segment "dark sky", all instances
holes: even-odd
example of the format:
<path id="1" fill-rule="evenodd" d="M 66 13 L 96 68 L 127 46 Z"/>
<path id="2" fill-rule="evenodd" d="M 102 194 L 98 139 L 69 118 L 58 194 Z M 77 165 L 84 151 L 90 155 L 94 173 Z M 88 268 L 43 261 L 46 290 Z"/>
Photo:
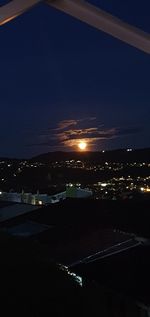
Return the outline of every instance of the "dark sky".
<path id="1" fill-rule="evenodd" d="M 71 148 L 69 142 L 73 135 L 88 139 L 92 150 L 112 149 L 123 147 L 150 147 L 150 56 L 80 22 L 41 3 L 25 14 L 0 28 L 0 107 L 1 111 L 0 120 L 0 156 L 23 157 L 29 157 L 41 153 L 60 149 L 71 150 L 75 149 L 74 144 Z M 123 20 L 141 28 L 146 32 L 150 32 L 150 23 L 149 19 L 150 7 L 150 2 L 146 0 L 89 0 L 93 3 L 123 19 Z M 64 142 L 64 133 L 68 140 Z M 65 121 L 66 125 L 62 127 Z"/>

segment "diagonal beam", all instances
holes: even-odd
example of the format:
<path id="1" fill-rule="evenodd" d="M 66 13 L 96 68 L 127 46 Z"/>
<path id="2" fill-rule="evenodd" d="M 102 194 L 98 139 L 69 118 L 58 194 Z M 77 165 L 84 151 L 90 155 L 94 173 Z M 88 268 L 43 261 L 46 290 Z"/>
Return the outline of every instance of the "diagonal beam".
<path id="1" fill-rule="evenodd" d="M 15 0 L 11 1 L 7 4 L 0 7 L 0 25 L 2 25 L 7 22 L 13 19 L 27 10 L 38 3 L 42 1 L 40 0 Z"/>
<path id="2" fill-rule="evenodd" d="M 109 34 L 118 39 L 146 53 L 150 54 L 150 35 L 126 23 L 106 12 L 94 6 L 83 0 L 45 0 L 45 2 L 53 7 L 62 11 L 88 24 L 96 28 L 97 29 Z"/>
<path id="3" fill-rule="evenodd" d="M 45 0 L 44 2 L 50 5 L 55 8 L 60 10 L 88 24 L 115 37 L 120 40 L 126 43 L 135 47 L 140 50 L 144 51 L 146 53 L 150 54 L 150 35 L 128 24 L 98 8 L 90 4 L 86 1 L 82 0 Z M 13 0 L 7 4 L 0 7 L 0 26 L 21 14 L 36 4 L 43 0 Z"/>

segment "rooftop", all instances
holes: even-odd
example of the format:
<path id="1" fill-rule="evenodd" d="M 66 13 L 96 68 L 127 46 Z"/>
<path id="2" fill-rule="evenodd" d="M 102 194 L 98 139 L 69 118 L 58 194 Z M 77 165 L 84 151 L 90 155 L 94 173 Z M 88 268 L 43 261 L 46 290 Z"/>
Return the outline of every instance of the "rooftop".
<path id="1" fill-rule="evenodd" d="M 95 280 L 99 285 L 104 285 L 113 290 L 117 292 L 125 295 L 148 306 L 150 306 L 149 288 L 150 282 L 150 276 L 149 272 L 150 262 L 150 246 L 140 246 L 115 255 L 113 255 L 110 257 L 104 258 L 97 261 L 86 264 L 81 264 L 74 269 L 79 274 L 91 280 Z"/>

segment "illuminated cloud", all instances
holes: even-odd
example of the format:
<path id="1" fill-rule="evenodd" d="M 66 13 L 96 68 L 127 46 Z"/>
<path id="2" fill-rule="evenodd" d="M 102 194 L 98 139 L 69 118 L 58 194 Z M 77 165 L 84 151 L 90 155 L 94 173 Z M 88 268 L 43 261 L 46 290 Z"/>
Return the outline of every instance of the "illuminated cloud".
<path id="1" fill-rule="evenodd" d="M 96 120 L 96 117 L 88 117 L 86 118 L 74 120 L 74 119 L 67 120 L 63 120 L 59 122 L 57 127 L 54 129 L 52 129 L 56 131 L 63 130 L 72 126 L 75 126 L 84 121 L 91 121 Z"/>
<path id="2" fill-rule="evenodd" d="M 53 130 L 57 130 L 55 131 L 59 130 L 57 131 L 62 130 L 63 130 L 69 127 L 77 125 L 78 121 L 76 120 L 64 120 L 58 123 L 58 127 Z"/>
<path id="3" fill-rule="evenodd" d="M 133 127 L 119 128 L 115 127 L 111 128 L 104 128 L 104 126 L 99 124 L 98 123 L 95 117 L 90 117 L 88 118 L 79 119 L 75 120 L 73 119 L 60 121 L 55 128 L 51 129 L 47 129 L 46 133 L 40 134 L 38 138 L 39 138 L 38 142 L 34 142 L 29 146 L 39 146 L 50 147 L 52 151 L 58 150 L 62 150 L 69 149 L 75 150 L 81 141 L 87 142 L 87 149 L 89 150 L 94 149 L 101 144 L 102 140 L 109 140 L 120 137 L 123 137 L 127 135 L 136 134 L 141 132 L 141 128 L 137 127 Z"/>
<path id="4" fill-rule="evenodd" d="M 133 127 L 125 128 L 106 128 L 104 129 L 103 125 L 88 127 L 88 125 L 90 125 L 91 118 L 87 118 L 80 120 L 76 120 L 76 125 L 75 129 L 68 129 L 72 125 L 68 125 L 68 128 L 62 130 L 63 131 L 58 131 L 55 135 L 56 140 L 60 142 L 61 146 L 63 143 L 64 147 L 71 147 L 75 148 L 83 139 L 87 144 L 89 148 L 90 149 L 99 144 L 103 140 L 109 140 L 126 135 L 139 133 L 142 129 Z M 86 123 L 87 128 L 83 128 L 81 127 L 83 122 L 83 120 L 85 124 Z M 92 121 L 97 119 L 96 118 L 92 118 Z"/>

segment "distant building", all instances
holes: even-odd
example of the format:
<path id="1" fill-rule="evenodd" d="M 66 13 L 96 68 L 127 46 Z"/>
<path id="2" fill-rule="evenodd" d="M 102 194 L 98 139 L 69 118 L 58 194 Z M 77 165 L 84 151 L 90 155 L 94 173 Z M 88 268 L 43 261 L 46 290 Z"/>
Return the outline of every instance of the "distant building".
<path id="1" fill-rule="evenodd" d="M 61 192 L 53 194 L 53 195 L 44 194 L 40 194 L 38 190 L 36 194 L 29 193 L 25 193 L 23 190 L 21 193 L 13 192 L 0 192 L 0 200 L 14 202 L 29 204 L 36 205 L 46 205 L 56 203 L 61 201 L 67 198 L 87 198 L 92 196 L 93 194 L 91 190 L 87 189 L 82 189 L 75 186 L 71 184 L 70 184 L 66 187 L 66 191 Z"/>
<path id="2" fill-rule="evenodd" d="M 82 189 L 75 186 L 71 184 L 67 186 L 66 189 L 66 197 L 69 198 L 87 198 L 92 196 L 93 194 L 91 190 L 87 189 Z"/>
<path id="3" fill-rule="evenodd" d="M 3 200 L 8 201 L 21 203 L 21 194 L 16 192 L 7 192 L 9 193 L 5 192 L 0 192 L 0 199 Z"/>
<path id="4" fill-rule="evenodd" d="M 45 205 L 58 202 L 65 199 L 66 197 L 66 191 L 58 193 L 51 195 L 44 194 L 40 194 L 38 190 L 36 194 L 28 193 L 24 193 L 22 190 L 22 193 L 10 192 L 9 193 L 5 192 L 0 192 L 0 200 L 14 202 L 29 204 L 36 205 Z"/>

